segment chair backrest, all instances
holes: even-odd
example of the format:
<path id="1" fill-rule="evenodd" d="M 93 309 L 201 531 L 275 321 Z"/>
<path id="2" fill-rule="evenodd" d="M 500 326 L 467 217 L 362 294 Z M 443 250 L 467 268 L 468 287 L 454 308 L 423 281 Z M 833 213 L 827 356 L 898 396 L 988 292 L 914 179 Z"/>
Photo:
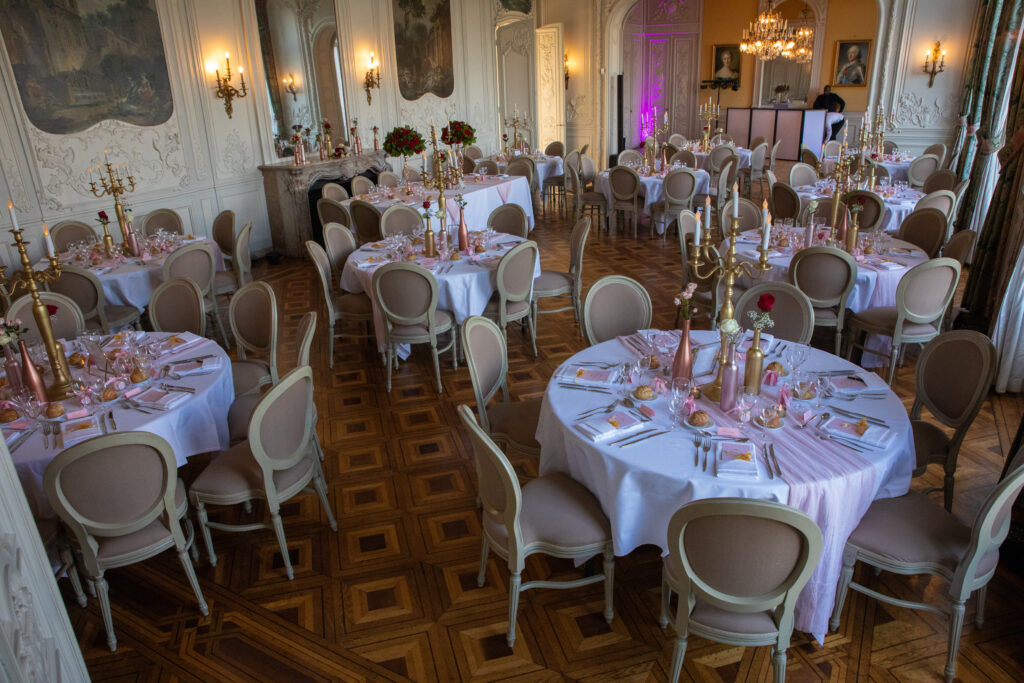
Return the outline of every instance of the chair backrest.
<path id="1" fill-rule="evenodd" d="M 472 316 L 463 321 L 460 332 L 462 345 L 476 399 L 479 420 L 485 431 L 490 432 L 487 406 L 498 391 L 502 390 L 503 400 L 508 401 L 506 377 L 508 368 L 506 336 L 495 322 L 482 316 Z"/>
<path id="2" fill-rule="evenodd" d="M 512 176 L 521 176 L 527 178 L 531 187 L 533 186 L 534 172 L 534 167 L 531 160 L 525 157 L 517 157 L 509 163 L 506 168 L 506 174 Z"/>
<path id="3" fill-rule="evenodd" d="M 340 201 L 325 196 L 317 200 L 317 213 L 322 225 L 325 226 L 329 223 L 335 223 L 348 227 L 352 227 L 352 220 L 348 210 Z"/>
<path id="4" fill-rule="evenodd" d="M 762 143 L 766 144 L 766 138 L 763 136 L 756 136 L 750 141 L 749 145 L 750 149 L 754 149 Z"/>
<path id="5" fill-rule="evenodd" d="M 733 142 L 733 138 L 730 134 L 724 133 L 718 133 L 711 138 L 710 145 L 717 146 L 725 144 L 730 144 Z"/>
<path id="6" fill-rule="evenodd" d="M 897 331 L 904 320 L 914 323 L 933 323 L 942 317 L 955 291 L 960 276 L 960 266 L 955 260 L 948 258 L 934 258 L 911 268 L 901 279 L 896 290 L 896 303 L 898 316 Z"/>
<path id="7" fill-rule="evenodd" d="M 507 203 L 495 208 L 488 217 L 486 226 L 498 232 L 517 236 L 524 239 L 528 236 L 529 228 L 528 219 L 524 209 L 517 204 Z"/>
<path id="8" fill-rule="evenodd" d="M 313 395 L 314 385 L 312 368 L 307 365 L 293 369 L 264 394 L 253 410 L 248 429 L 248 439 L 251 452 L 262 473 L 263 489 L 267 494 L 267 502 L 271 509 L 276 509 L 278 502 L 274 473 L 294 467 L 304 458 L 313 456 L 314 412 Z M 320 466 L 318 459 L 313 467 Z"/>
<path id="9" fill-rule="evenodd" d="M 307 311 L 300 320 L 296 329 L 296 367 L 308 366 L 310 363 L 310 351 L 315 335 L 317 323 L 317 313 L 314 311 Z"/>
<path id="10" fill-rule="evenodd" d="M 788 275 L 790 282 L 806 295 L 814 308 L 845 307 L 847 299 L 856 281 L 857 273 L 857 264 L 853 257 L 842 249 L 821 246 L 802 249 L 795 254 L 791 262 Z"/>
<path id="11" fill-rule="evenodd" d="M 398 186 L 400 179 L 398 175 L 389 171 L 384 171 L 379 173 L 377 183 L 378 187 L 394 187 Z"/>
<path id="12" fill-rule="evenodd" d="M 690 210 L 683 210 L 678 215 L 676 219 L 677 229 L 680 241 L 681 253 L 683 260 L 683 287 L 688 283 L 688 271 L 686 241 L 687 236 L 692 237 L 696 235 L 697 218 L 696 214 Z"/>
<path id="13" fill-rule="evenodd" d="M 104 309 L 105 305 L 105 297 L 102 284 L 96 275 L 87 269 L 71 266 L 64 266 L 60 277 L 50 284 L 51 291 L 64 295 L 73 300 L 78 306 L 85 320 L 98 319 L 105 328 L 106 320 Z"/>
<path id="14" fill-rule="evenodd" d="M 469 157 L 463 154 L 458 157 L 461 158 L 461 169 L 462 173 L 472 173 L 475 171 L 476 161 Z"/>
<path id="15" fill-rule="evenodd" d="M 771 170 L 765 170 L 764 174 L 767 180 L 769 189 L 769 193 L 778 181 L 775 172 Z"/>
<path id="16" fill-rule="evenodd" d="M 742 294 L 736 304 L 735 318 L 743 326 L 750 324 L 749 312 L 758 312 L 757 304 L 761 294 L 771 294 L 776 299 L 770 313 L 774 325 L 770 330 L 771 335 L 784 340 L 806 344 L 810 342 L 814 326 L 814 313 L 810 298 L 794 285 L 784 282 L 764 282 L 751 287 Z"/>
<path id="17" fill-rule="evenodd" d="M 774 172 L 778 150 L 782 142 L 782 139 L 778 139 L 772 147 L 768 168 Z"/>
<path id="18" fill-rule="evenodd" d="M 235 223 L 236 219 L 235 212 L 231 210 L 223 210 L 214 218 L 212 229 L 212 236 L 222 253 L 230 256 L 233 252 L 235 237 Z"/>
<path id="19" fill-rule="evenodd" d="M 191 332 L 201 337 L 205 337 L 206 327 L 206 317 L 204 307 L 203 293 L 193 281 L 187 278 L 175 278 L 163 282 L 155 288 L 150 297 L 148 312 L 150 323 L 155 331 L 172 332 Z"/>
<path id="20" fill-rule="evenodd" d="M 763 212 L 762 208 L 752 201 L 746 198 L 733 196 L 725 205 L 723 210 L 726 217 L 726 225 L 731 225 L 731 218 L 733 214 L 733 204 L 738 202 L 738 211 L 740 231 L 744 231 L 763 227 Z"/>
<path id="21" fill-rule="evenodd" d="M 794 188 L 804 186 L 813 185 L 818 179 L 816 168 L 806 163 L 797 162 L 791 167 L 789 177 L 789 185 Z"/>
<path id="22" fill-rule="evenodd" d="M 502 309 L 509 302 L 528 301 L 532 294 L 534 275 L 539 255 L 537 244 L 532 241 L 525 241 L 517 245 L 504 254 L 499 262 L 496 273 L 496 283 L 499 296 L 499 304 Z"/>
<path id="23" fill-rule="evenodd" d="M 769 195 L 770 197 L 769 203 L 772 210 L 772 214 L 774 218 L 779 220 L 792 219 L 795 221 L 798 217 L 801 209 L 801 201 L 799 196 L 792 186 L 786 183 L 780 181 L 772 185 Z"/>
<path id="24" fill-rule="evenodd" d="M 892 154 L 898 152 L 899 148 L 897 143 L 889 140 L 883 140 L 883 152 L 887 154 Z"/>
<path id="25" fill-rule="evenodd" d="M 580 153 L 581 157 L 587 154 L 589 147 L 590 143 L 585 143 L 580 149 Z"/>
<path id="26" fill-rule="evenodd" d="M 349 205 L 349 210 L 355 229 L 357 237 L 360 243 L 374 242 L 382 239 L 381 228 L 381 213 L 377 207 L 370 203 L 359 199 L 352 199 Z"/>
<path id="27" fill-rule="evenodd" d="M 729 177 L 733 162 L 729 161 L 717 176 L 716 187 L 717 191 L 716 198 L 716 208 L 721 216 L 725 204 L 731 195 L 732 185 L 729 181 Z"/>
<path id="28" fill-rule="evenodd" d="M 736 186 L 739 169 L 739 159 L 738 155 L 734 154 L 726 161 L 726 165 L 722 169 L 723 174 L 728 176 L 728 183 L 730 188 Z"/>
<path id="29" fill-rule="evenodd" d="M 681 149 L 672 156 L 669 161 L 672 165 L 678 163 L 692 169 L 697 167 L 696 155 L 692 151 L 685 149 Z"/>
<path id="30" fill-rule="evenodd" d="M 583 304 L 583 319 L 585 335 L 589 344 L 594 345 L 621 335 L 627 335 L 650 327 L 653 314 L 653 308 L 650 296 L 644 287 L 636 281 L 624 276 L 613 275 L 603 277 L 593 283 L 588 291 Z"/>
<path id="31" fill-rule="evenodd" d="M 162 271 L 164 281 L 179 277 L 185 277 L 194 281 L 206 297 L 210 295 L 216 271 L 215 259 L 211 246 L 206 243 L 193 243 L 180 248 L 171 253 L 165 260 Z"/>
<path id="32" fill-rule="evenodd" d="M 641 182 L 639 176 L 635 170 L 626 166 L 618 165 L 609 170 L 609 184 L 614 200 L 619 201 L 635 201 L 639 194 L 641 187 Z"/>
<path id="33" fill-rule="evenodd" d="M 954 234 L 946 243 L 942 248 L 941 252 L 942 256 L 956 260 L 962 267 L 965 263 L 973 247 L 978 234 L 970 229 L 966 229 Z"/>
<path id="34" fill-rule="evenodd" d="M 498 164 L 494 161 L 489 159 L 480 159 L 475 162 L 474 171 L 477 173 L 481 173 L 489 175 L 497 175 L 499 172 Z"/>
<path id="35" fill-rule="evenodd" d="M 891 175 L 887 167 L 882 164 L 869 161 L 870 167 L 874 169 L 875 181 L 879 184 L 883 179 L 886 180 L 891 181 Z"/>
<path id="36" fill-rule="evenodd" d="M 332 287 L 331 266 L 329 257 L 325 249 L 315 242 L 310 240 L 305 243 L 306 250 L 310 258 L 313 262 L 320 280 L 325 304 L 327 311 L 327 319 L 328 325 L 331 325 L 336 318 L 336 312 L 334 308 L 332 294 Z"/>
<path id="37" fill-rule="evenodd" d="M 709 154 L 709 167 L 713 175 L 719 173 L 723 170 L 724 165 L 735 152 L 735 149 L 730 145 L 721 145 L 711 150 Z"/>
<path id="38" fill-rule="evenodd" d="M 239 288 L 251 281 L 251 243 L 252 221 L 248 221 L 239 232 L 235 240 L 232 255 L 232 266 Z"/>
<path id="39" fill-rule="evenodd" d="M 957 184 L 957 177 L 955 173 L 948 169 L 940 169 L 929 175 L 921 189 L 926 195 L 938 190 L 946 190 L 953 191 Z"/>
<path id="40" fill-rule="evenodd" d="M 38 295 L 44 305 L 57 307 L 56 313 L 49 315 L 54 338 L 70 340 L 76 338 L 85 331 L 85 319 L 81 310 L 74 300 L 62 294 L 55 292 L 39 291 Z M 22 336 L 27 344 L 39 343 L 43 341 L 32 313 L 33 298 L 26 294 L 13 301 L 5 316 L 10 319 L 20 319 L 26 331 Z"/>
<path id="41" fill-rule="evenodd" d="M 818 204 L 813 214 L 816 219 L 817 225 L 831 226 L 832 218 L 833 197 L 826 197 L 817 199 Z M 798 224 L 808 226 L 811 218 L 810 203 L 803 207 L 797 221 Z M 849 213 L 845 204 L 840 200 L 839 225 L 849 224 Z"/>
<path id="42" fill-rule="evenodd" d="M 956 204 L 956 197 L 952 191 L 948 190 L 936 190 L 923 196 L 915 206 L 915 210 L 927 208 L 935 208 L 939 210 L 947 217 L 947 222 L 951 217 Z"/>
<path id="43" fill-rule="evenodd" d="M 397 262 L 383 265 L 374 272 L 372 281 L 373 293 L 385 320 L 389 332 L 396 325 L 406 326 L 425 325 L 431 338 L 435 338 L 435 315 L 438 297 L 438 288 L 436 280 L 431 272 L 413 263 Z"/>
<path id="44" fill-rule="evenodd" d="M 766 156 L 768 152 L 768 144 L 763 141 L 751 147 L 750 168 L 755 177 L 763 171 Z"/>
<path id="45" fill-rule="evenodd" d="M 589 183 L 594 180 L 597 172 L 596 165 L 593 159 L 581 152 L 581 160 L 580 177 L 585 183 Z"/>
<path id="46" fill-rule="evenodd" d="M 697 177 L 694 171 L 688 168 L 680 168 L 669 171 L 666 175 L 663 182 L 663 191 L 667 201 L 676 206 L 689 207 L 696 191 L 697 183 Z"/>
<path id="47" fill-rule="evenodd" d="M 415 208 L 403 203 L 397 203 L 387 208 L 381 216 L 380 225 L 382 236 L 386 237 L 399 234 L 410 235 L 419 227 L 423 225 L 423 219 Z"/>
<path id="48" fill-rule="evenodd" d="M 327 182 L 321 188 L 321 194 L 322 198 L 330 199 L 339 202 L 346 200 L 350 198 L 348 191 L 340 184 L 332 182 Z"/>
<path id="49" fill-rule="evenodd" d="M 474 161 L 479 160 L 483 157 L 483 153 L 481 149 L 475 144 L 463 146 L 463 154 L 464 156 L 474 160 Z"/>
<path id="50" fill-rule="evenodd" d="M 838 140 L 830 140 L 824 144 L 824 157 L 826 158 L 839 155 L 842 145 Z"/>
<path id="51" fill-rule="evenodd" d="M 668 140 L 669 144 L 674 145 L 677 149 L 684 147 L 686 143 L 686 139 L 683 135 L 676 133 L 670 135 Z"/>
<path id="52" fill-rule="evenodd" d="M 929 342 L 924 348 L 915 367 L 916 393 L 912 414 L 919 414 L 920 405 L 925 406 L 942 424 L 957 430 L 956 440 L 962 440 L 961 427 L 966 428 L 974 419 L 987 397 L 993 381 L 997 366 L 997 352 L 990 339 L 982 333 L 971 330 L 956 330 L 941 334 Z"/>
<path id="53" fill-rule="evenodd" d="M 931 259 L 936 256 L 945 240 L 947 228 L 947 215 L 937 208 L 921 208 L 913 211 L 904 219 L 900 227 L 899 238 L 920 247 Z"/>
<path id="54" fill-rule="evenodd" d="M 580 153 L 578 149 L 574 149 L 565 156 L 562 167 L 569 166 L 578 171 L 580 167 Z"/>
<path id="55" fill-rule="evenodd" d="M 937 157 L 940 169 L 944 164 L 948 147 L 943 143 L 935 143 L 925 148 L 923 155 L 931 155 Z"/>
<path id="56" fill-rule="evenodd" d="M 142 232 L 145 237 L 154 235 L 161 229 L 169 233 L 175 233 L 181 235 L 185 234 L 182 220 L 178 213 L 170 209 L 158 209 L 151 212 L 144 218 Z"/>
<path id="57" fill-rule="evenodd" d="M 680 150 L 675 146 L 669 143 L 665 143 L 664 147 L 666 158 L 670 159 Z"/>
<path id="58" fill-rule="evenodd" d="M 668 563 L 675 568 L 679 581 L 681 613 L 696 599 L 713 607 L 729 612 L 747 614 L 755 612 L 771 611 L 782 641 L 787 643 L 793 628 L 795 602 L 816 568 L 822 551 L 822 533 L 814 521 L 803 512 L 776 502 L 743 498 L 713 498 L 690 502 L 674 513 L 669 522 L 667 535 Z"/>
<path id="59" fill-rule="evenodd" d="M 350 182 L 351 193 L 354 198 L 374 191 L 375 186 L 372 180 L 366 176 L 358 175 L 352 178 Z"/>
<path id="60" fill-rule="evenodd" d="M 643 163 L 643 156 L 639 151 L 632 149 L 627 149 L 620 152 L 617 158 L 617 164 L 620 165 L 632 164 L 639 165 Z"/>
<path id="61" fill-rule="evenodd" d="M 930 175 L 939 169 L 940 164 L 938 156 L 930 154 L 925 154 L 914 159 L 910 164 L 908 170 L 908 183 L 910 187 L 923 187 L 926 180 Z"/>
<path id="62" fill-rule="evenodd" d="M 553 141 L 546 146 L 544 152 L 545 155 L 563 157 L 565 156 L 565 146 L 563 142 L 559 141 Z"/>
<path id="63" fill-rule="evenodd" d="M 337 223 L 328 223 L 324 225 L 323 236 L 326 253 L 329 259 L 330 265 L 336 277 L 340 276 L 348 257 L 357 247 L 355 237 L 347 227 Z"/>
<path id="64" fill-rule="evenodd" d="M 96 233 L 91 226 L 84 222 L 75 220 L 65 220 L 57 223 L 50 230 L 56 253 L 66 252 L 71 244 L 84 241 L 90 243 L 95 243 L 98 239 Z"/>
<path id="65" fill-rule="evenodd" d="M 820 163 L 820 161 L 815 151 L 801 144 L 800 162 L 816 169 Z"/>
<path id="66" fill-rule="evenodd" d="M 72 446 L 56 455 L 46 467 L 43 477 L 44 490 L 52 507 L 75 538 L 87 574 L 101 577 L 103 570 L 98 554 L 98 539 L 125 536 L 158 522 L 164 526 L 178 547 L 185 547 L 185 542 L 176 511 L 177 464 L 172 447 L 159 435 L 140 431 L 129 431 L 98 436 Z"/>
<path id="67" fill-rule="evenodd" d="M 267 360 L 273 382 L 277 382 L 277 367 L 276 363 L 278 330 L 278 307 L 274 291 L 267 282 L 255 281 L 244 286 L 234 293 L 229 303 L 229 323 L 237 345 L 238 358 L 244 361 L 249 353 L 255 353 Z"/>
<path id="68" fill-rule="evenodd" d="M 843 202 L 848 207 L 853 207 L 859 204 L 862 208 L 858 217 L 859 231 L 872 231 L 881 227 L 884 221 L 886 207 L 883 199 L 874 192 L 867 190 L 853 190 L 844 195 Z"/>
<path id="69" fill-rule="evenodd" d="M 582 276 L 582 266 L 585 249 L 592 223 L 590 216 L 585 216 L 578 219 L 574 225 L 570 237 L 570 259 L 569 272 L 574 278 L 578 286 L 581 282 Z"/>
<path id="70" fill-rule="evenodd" d="M 584 202 L 582 196 L 582 182 L 576 169 L 569 165 L 564 165 L 565 191 L 574 196 L 574 201 L 572 202 L 573 212 L 572 219 L 578 221 L 583 212 Z"/>

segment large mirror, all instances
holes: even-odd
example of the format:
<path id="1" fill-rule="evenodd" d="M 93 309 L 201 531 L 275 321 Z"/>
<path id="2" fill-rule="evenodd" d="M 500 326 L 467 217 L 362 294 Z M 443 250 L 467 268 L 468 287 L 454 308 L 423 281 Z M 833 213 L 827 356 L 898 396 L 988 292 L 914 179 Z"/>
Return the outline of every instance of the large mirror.
<path id="1" fill-rule="evenodd" d="M 326 0 L 315 3 L 300 3 L 301 13 L 290 0 L 254 0 L 256 10 L 264 69 L 266 76 L 266 95 L 269 99 L 277 154 L 283 156 L 291 153 L 290 138 L 293 126 L 310 127 L 315 137 L 323 120 L 330 122 L 333 142 L 339 144 L 346 141 L 348 128 L 343 81 L 343 54 L 339 43 L 334 3 Z"/>
<path id="2" fill-rule="evenodd" d="M 760 101 L 762 106 L 769 106 L 777 102 L 785 102 L 794 107 L 802 107 L 806 105 L 812 78 L 812 60 L 802 61 L 785 58 L 780 58 L 764 63 L 761 81 Z M 813 9 L 801 0 L 786 0 L 775 7 L 776 11 L 788 21 L 790 29 L 799 30 L 803 28 L 816 29 L 816 19 Z"/>

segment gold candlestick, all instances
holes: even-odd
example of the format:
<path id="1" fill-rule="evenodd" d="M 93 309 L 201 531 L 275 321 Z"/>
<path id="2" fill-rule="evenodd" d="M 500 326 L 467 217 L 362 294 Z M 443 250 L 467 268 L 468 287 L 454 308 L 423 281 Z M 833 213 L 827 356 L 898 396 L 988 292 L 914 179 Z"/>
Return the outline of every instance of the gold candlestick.
<path id="1" fill-rule="evenodd" d="M 720 107 L 711 103 L 710 97 L 706 105 L 700 105 L 698 116 L 703 122 L 703 136 L 702 147 L 704 152 L 710 151 L 710 140 L 711 122 L 717 120 L 720 114 Z"/>
<path id="2" fill-rule="evenodd" d="M 112 166 L 108 161 L 104 161 L 106 177 L 102 165 L 97 165 L 97 169 L 100 170 L 100 188 L 91 179 L 89 185 L 94 196 L 101 198 L 108 195 L 113 197 L 115 202 L 115 213 L 123 238 L 122 249 L 126 255 L 132 255 L 129 251 L 129 230 L 121 198 L 124 194 L 133 192 L 135 188 L 134 177 L 127 172 L 126 166 L 123 177 L 116 164 Z M 113 240 L 107 231 L 106 223 L 104 223 L 104 244 L 107 250 L 108 256 L 112 255 L 114 248 Z M 108 150 L 104 150 L 105 156 Z"/>
<path id="3" fill-rule="evenodd" d="M 511 120 L 504 119 L 504 124 L 506 128 L 510 127 L 513 129 L 512 148 L 515 149 L 519 148 L 521 141 L 519 133 L 520 126 L 524 128 L 528 125 L 528 121 L 526 117 L 520 117 L 517 111 Z"/>
<path id="4" fill-rule="evenodd" d="M 734 309 L 732 301 L 735 277 L 746 274 L 754 279 L 771 268 L 768 262 L 768 250 L 759 245 L 757 249 L 760 255 L 757 261 L 740 260 L 737 255 L 736 244 L 740 234 L 739 217 L 733 217 L 729 231 L 725 236 L 729 241 L 729 246 L 724 257 L 714 260 L 710 255 L 711 241 L 709 230 L 702 231 L 702 244 L 695 244 L 689 263 L 693 274 L 699 279 L 703 280 L 721 278 L 725 280 L 725 290 L 724 301 L 719 314 L 719 328 L 726 320 L 734 318 Z M 724 332 L 720 332 L 721 346 L 718 357 L 718 373 L 713 381 L 701 387 L 702 393 L 712 401 L 719 401 L 721 397 L 723 370 L 727 360 L 728 340 Z"/>
<path id="5" fill-rule="evenodd" d="M 434 125 L 431 122 L 431 143 L 433 152 L 432 161 L 432 167 L 433 173 L 432 177 L 428 178 L 426 172 L 422 174 L 425 188 L 431 188 L 438 190 L 438 213 L 442 231 L 445 231 L 446 219 L 446 203 L 445 190 L 448 179 L 444 167 L 444 154 L 438 150 L 438 139 Z M 437 256 L 435 235 L 428 220 L 426 232 L 424 236 L 424 256 L 430 258 Z"/>

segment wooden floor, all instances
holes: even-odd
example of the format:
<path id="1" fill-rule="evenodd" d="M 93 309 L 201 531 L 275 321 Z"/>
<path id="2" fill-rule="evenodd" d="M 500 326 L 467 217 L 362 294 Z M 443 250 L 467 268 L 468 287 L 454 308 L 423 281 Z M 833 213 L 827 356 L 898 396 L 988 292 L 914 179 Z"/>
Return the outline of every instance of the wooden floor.
<path id="1" fill-rule="evenodd" d="M 444 394 L 436 393 L 428 354 L 417 351 L 398 371 L 393 392 L 386 394 L 380 357 L 366 343 L 346 343 L 336 350 L 334 368 L 329 370 L 324 339 L 314 345 L 320 435 L 326 451 L 326 471 L 340 532 L 331 533 L 312 493 L 293 500 L 283 510 L 295 579 L 287 581 L 272 532 L 213 533 L 220 563 L 212 569 L 203 555 L 197 569 L 211 614 L 201 618 L 174 553 L 108 574 L 119 651 L 108 652 L 96 601 L 84 608 L 65 600 L 94 680 L 141 681 L 518 680 L 665 681 L 674 633 L 658 628 L 660 560 L 658 550 L 647 546 L 616 560 L 615 620 L 608 626 L 601 616 L 601 585 L 571 590 L 536 590 L 522 596 L 515 649 L 505 646 L 508 571 L 492 556 L 486 587 L 476 588 L 480 522 L 475 503 L 475 477 L 468 441 L 458 428 L 456 405 L 474 402 L 467 370 L 443 363 Z M 939 681 L 946 647 L 946 624 L 940 617 L 882 605 L 855 593 L 848 599 L 840 630 L 819 647 L 803 634 L 795 634 L 788 669 L 790 681 L 846 680 Z M 959 674 L 964 681 L 1024 681 L 1024 581 L 1003 566 L 990 586 L 985 629 L 974 629 L 972 601 L 960 649 Z M 643 282 L 654 299 L 656 325 L 671 327 L 680 267 L 679 245 L 650 239 L 613 238 L 594 232 L 586 251 L 584 277 L 587 284 L 606 274 L 627 274 Z M 957 480 L 955 513 L 968 524 L 999 472 L 1024 407 L 1021 397 L 993 397 L 978 416 L 963 448 Z M 584 346 L 569 312 L 541 317 L 536 361 L 517 330 L 510 331 L 510 383 L 514 397 L 539 397 L 556 365 Z M 770 681 L 769 649 L 724 646 L 694 638 L 689 644 L 683 678 L 702 681 Z M 273 268 L 258 263 L 256 274 L 273 285 L 280 301 L 282 370 L 294 364 L 294 326 L 304 312 L 321 304 L 312 271 L 305 263 L 289 262 Z M 568 225 L 541 219 L 535 232 L 545 268 L 566 269 Z M 943 602 L 944 583 L 883 575 L 874 581 L 898 595 Z M 575 575 L 570 563 L 533 558 L 527 563 L 527 577 Z M 913 388 L 913 366 L 910 360 L 895 385 L 909 407 Z M 188 482 L 208 458 L 196 457 L 181 471 Z M 244 516 L 240 510 L 223 510 L 212 516 L 224 520 Z M 916 487 L 940 483 L 934 471 Z M 532 462 L 516 462 L 525 473 L 536 469 Z"/>

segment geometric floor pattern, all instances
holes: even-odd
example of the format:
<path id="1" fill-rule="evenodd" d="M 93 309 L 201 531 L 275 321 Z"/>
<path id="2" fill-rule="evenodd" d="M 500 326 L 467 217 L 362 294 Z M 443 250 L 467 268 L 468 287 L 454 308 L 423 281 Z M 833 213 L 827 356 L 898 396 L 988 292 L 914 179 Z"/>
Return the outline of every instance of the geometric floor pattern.
<path id="1" fill-rule="evenodd" d="M 480 524 L 470 446 L 458 427 L 456 406 L 474 401 L 467 370 L 442 360 L 443 395 L 436 392 L 429 356 L 417 349 L 396 373 L 392 392 L 386 393 L 380 358 L 366 342 L 342 342 L 329 369 L 325 341 L 318 336 L 313 351 L 320 438 L 326 450 L 325 472 L 340 531 L 332 533 L 312 493 L 293 498 L 282 510 L 295 579 L 288 581 L 273 532 L 213 533 L 219 561 L 214 569 L 203 554 L 196 568 L 211 613 L 202 618 L 174 553 L 107 573 L 119 650 L 109 653 L 96 600 L 80 609 L 62 584 L 73 625 L 94 681 L 493 681 L 665 681 L 673 642 L 672 630 L 657 627 L 661 557 L 649 546 L 616 559 L 615 620 L 604 623 L 601 584 L 563 591 L 539 589 L 522 595 L 515 648 L 505 643 L 508 570 L 492 555 L 484 588 L 476 587 Z M 891 607 L 851 592 L 839 630 L 820 647 L 804 634 L 795 633 L 788 668 L 790 681 L 939 681 L 947 642 L 942 618 Z M 990 586 L 986 627 L 975 629 L 970 602 L 957 665 L 961 681 L 1024 681 L 1024 580 L 1002 567 Z M 644 283 L 654 300 L 656 325 L 671 327 L 680 266 L 679 246 L 656 239 L 613 237 L 593 231 L 583 266 L 586 285 L 605 274 L 624 273 Z M 998 475 L 1024 406 L 1020 397 L 991 397 L 963 444 L 954 512 L 968 523 Z M 541 316 L 536 360 L 518 331 L 510 328 L 510 387 L 514 397 L 540 397 L 555 366 L 584 345 L 570 313 Z M 698 681 L 771 681 L 770 649 L 733 647 L 691 638 L 682 679 Z M 307 263 L 288 261 L 274 268 L 258 263 L 255 275 L 273 285 L 280 304 L 282 374 L 294 364 L 294 327 L 304 312 L 320 307 L 318 286 Z M 544 268 L 566 269 L 569 227 L 561 220 L 540 218 L 536 232 Z M 859 577 L 899 596 L 942 602 L 943 583 L 886 575 Z M 526 566 L 527 578 L 569 578 L 580 575 L 571 562 L 533 557 Z M 897 389 L 909 408 L 913 389 L 913 361 L 899 371 Z M 198 456 L 180 470 L 187 484 L 210 457 Z M 247 517 L 240 509 L 214 509 L 211 517 L 225 521 Z M 535 471 L 535 463 L 526 460 L 513 463 L 527 477 Z M 938 473 L 929 473 L 916 487 L 938 484 Z M 264 512 L 256 505 L 250 515 L 260 520 Z"/>

